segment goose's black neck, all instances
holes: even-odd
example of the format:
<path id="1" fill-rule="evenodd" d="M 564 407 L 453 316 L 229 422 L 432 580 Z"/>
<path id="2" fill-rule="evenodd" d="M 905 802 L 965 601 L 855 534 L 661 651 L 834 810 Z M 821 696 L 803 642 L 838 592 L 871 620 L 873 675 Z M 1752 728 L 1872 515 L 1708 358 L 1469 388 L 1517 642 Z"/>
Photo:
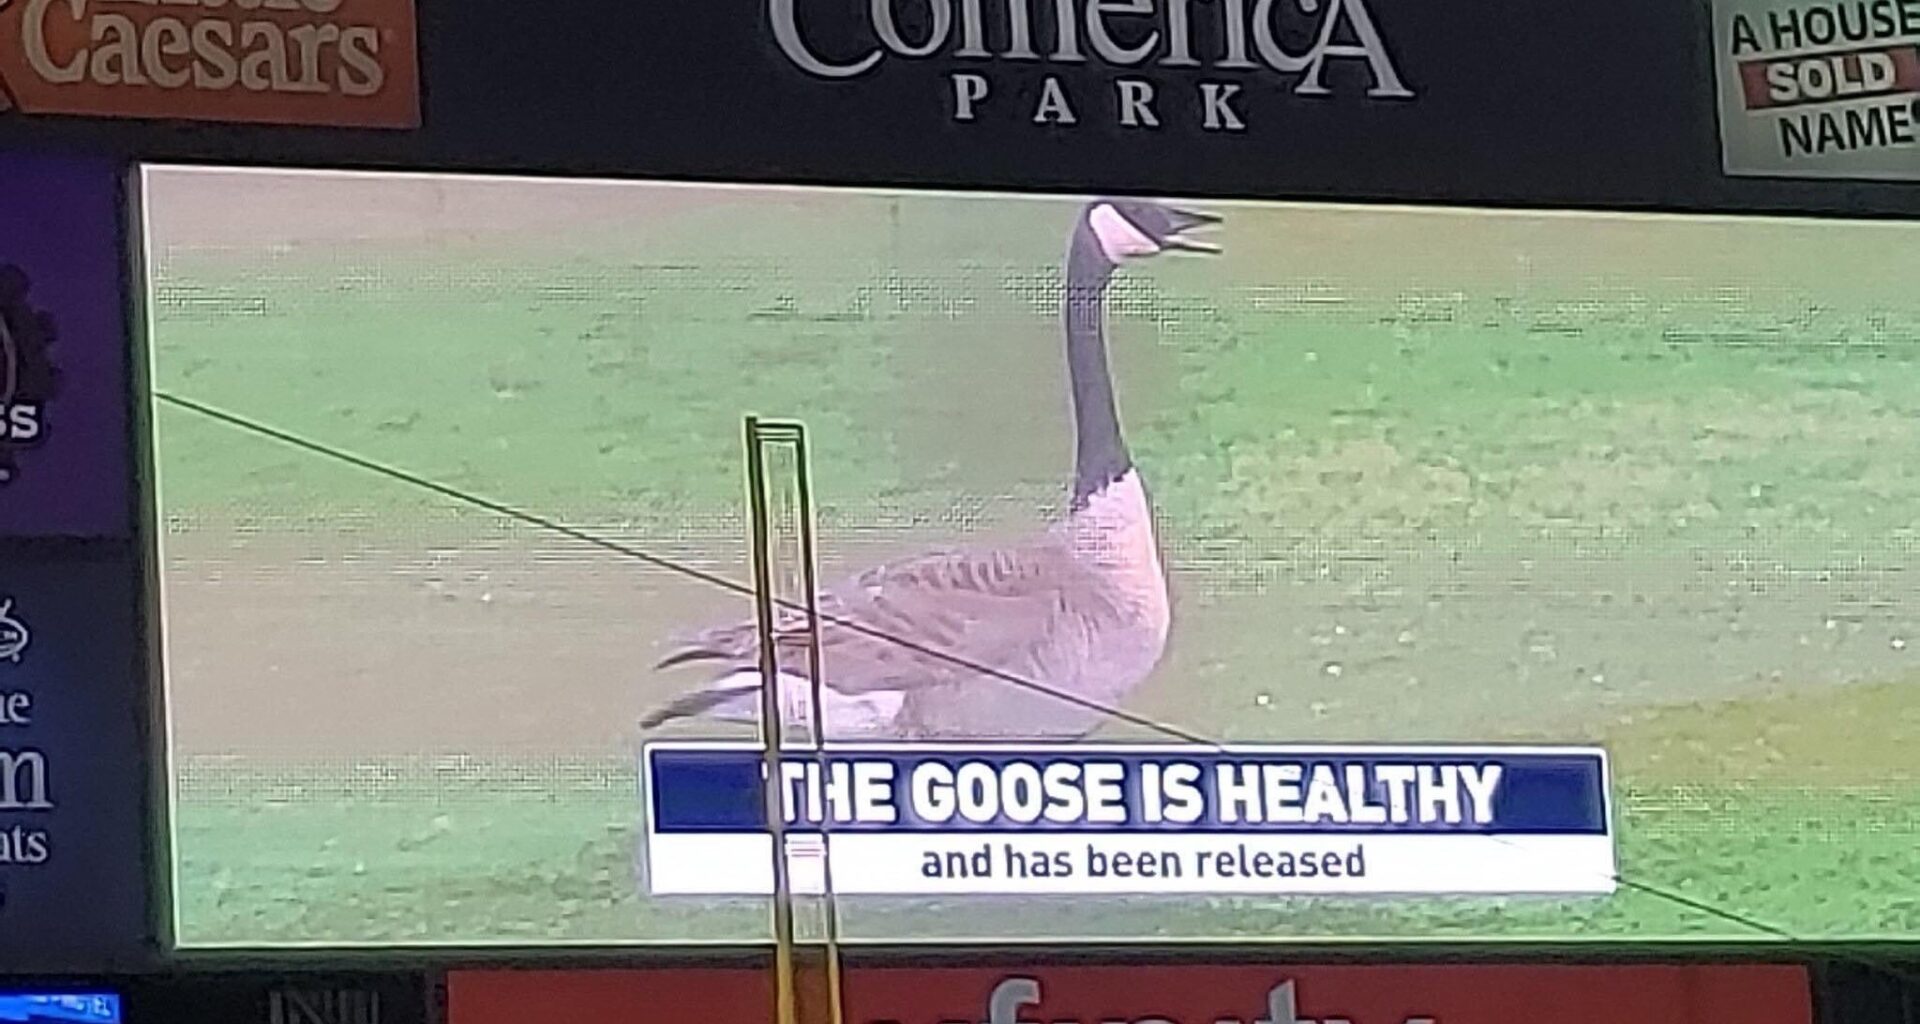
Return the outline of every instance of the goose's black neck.
<path id="1" fill-rule="evenodd" d="M 1063 312 L 1070 383 L 1076 430 L 1076 464 L 1072 497 L 1074 508 L 1083 507 L 1089 497 L 1124 476 L 1132 467 L 1130 453 L 1121 432 L 1107 354 L 1104 319 L 1105 293 L 1115 268 L 1098 243 L 1088 222 L 1083 219 L 1074 233 L 1069 247 Z"/>

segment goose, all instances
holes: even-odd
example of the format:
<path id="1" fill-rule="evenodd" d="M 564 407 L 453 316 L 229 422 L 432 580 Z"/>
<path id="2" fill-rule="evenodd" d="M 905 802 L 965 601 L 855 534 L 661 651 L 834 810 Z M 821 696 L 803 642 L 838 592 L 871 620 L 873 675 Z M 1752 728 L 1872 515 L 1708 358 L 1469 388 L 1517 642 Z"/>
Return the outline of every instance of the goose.
<path id="1" fill-rule="evenodd" d="M 1146 201 L 1102 199 L 1085 204 L 1071 230 L 1065 266 L 1063 326 L 1075 437 L 1074 469 L 1065 514 L 1036 537 L 1005 545 L 946 548 L 876 566 L 820 590 L 817 600 L 824 679 L 822 729 L 826 741 L 1044 740 L 1082 737 L 1156 668 L 1168 643 L 1171 609 L 1147 492 L 1123 435 L 1107 356 L 1105 309 L 1108 284 L 1121 264 L 1173 251 L 1213 253 L 1220 249 L 1187 233 L 1221 218 Z M 749 723 L 760 719 L 759 633 L 750 620 L 705 628 L 672 645 L 655 671 L 699 664 L 710 671 L 704 683 L 642 718 L 643 731 L 690 716 Z M 812 719 L 804 614 L 781 609 L 775 626 L 782 676 L 779 706 L 788 729 L 805 729 Z"/>

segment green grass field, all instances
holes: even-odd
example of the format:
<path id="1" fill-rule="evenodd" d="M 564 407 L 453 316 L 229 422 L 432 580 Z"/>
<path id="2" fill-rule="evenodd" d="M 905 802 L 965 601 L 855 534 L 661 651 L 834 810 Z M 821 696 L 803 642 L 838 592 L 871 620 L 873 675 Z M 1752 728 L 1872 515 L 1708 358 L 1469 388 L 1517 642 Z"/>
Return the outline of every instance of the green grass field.
<path id="1" fill-rule="evenodd" d="M 220 942 L 475 943 L 600 943 L 615 939 L 744 943 L 766 937 L 766 908 L 756 901 L 645 900 L 635 886 L 637 774 L 623 762 L 505 766 L 446 758 L 382 762 L 265 777 L 249 764 L 197 765 L 183 781 L 180 821 L 181 917 L 196 938 Z M 1803 939 L 1898 938 L 1920 931 L 1920 894 L 1898 884 L 1911 876 L 1920 787 L 1853 779 L 1834 768 L 1831 753 L 1870 733 L 1902 746 L 1920 741 L 1920 719 L 1909 681 L 1864 689 L 1846 701 L 1743 702 L 1652 714 L 1605 737 L 1611 751 L 1641 768 L 1619 787 L 1623 878 L 1744 915 Z M 1080 937 L 1117 941 L 1166 938 L 1519 940 L 1666 939 L 1767 940 L 1775 937 L 1628 887 L 1613 897 L 1575 900 L 1279 900 L 1047 900 L 1044 932 L 1022 926 L 1036 901 L 975 900 L 930 907 L 923 901 L 844 899 L 848 937 L 876 941 Z M 1685 778 L 1735 772 L 1748 778 L 1745 785 L 1696 785 Z M 1787 765 L 1829 765 L 1805 773 Z"/>
<path id="2" fill-rule="evenodd" d="M 1815 940 L 1920 935 L 1920 589 L 1913 585 L 1920 482 L 1920 314 L 1910 227 L 1229 207 L 1221 261 L 1162 261 L 1128 272 L 1112 294 L 1115 371 L 1130 439 L 1154 495 L 1177 604 L 1173 649 L 1132 709 L 1230 741 L 1599 741 L 1614 755 L 1624 878 Z M 829 571 L 960 535 L 1028 530 L 1059 500 L 1070 451 L 1057 323 L 1058 256 L 1071 204 L 671 191 L 654 209 L 512 232 L 466 223 L 422 239 L 283 245 L 264 221 L 255 243 L 214 249 L 185 228 L 156 236 L 154 386 L 741 580 L 740 416 L 802 417 L 810 429 Z M 665 632 L 745 609 L 696 582 L 450 506 L 445 500 L 164 405 L 157 412 L 175 770 L 178 930 L 187 945 L 748 941 L 767 934 L 755 902 L 653 901 L 636 892 L 635 716 L 684 682 L 645 671 Z M 1059 901 L 851 902 L 845 927 L 857 939 L 1768 939 L 1771 934 L 1632 887 L 1604 900 Z M 379 219 L 378 203 L 341 207 L 288 183 L 279 209 Z M 194 185 L 159 181 L 151 207 Z"/>

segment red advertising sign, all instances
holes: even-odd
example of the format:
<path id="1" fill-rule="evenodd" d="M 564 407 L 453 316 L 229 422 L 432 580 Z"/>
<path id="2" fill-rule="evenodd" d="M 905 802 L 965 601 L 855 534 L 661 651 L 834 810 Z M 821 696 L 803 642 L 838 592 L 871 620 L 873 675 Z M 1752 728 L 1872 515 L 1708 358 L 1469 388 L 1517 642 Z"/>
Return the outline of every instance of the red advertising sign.
<path id="1" fill-rule="evenodd" d="M 1211 966 L 1000 968 L 862 968 L 847 973 L 847 1024 L 1361 1024 L 1719 1024 L 1812 1024 L 1810 986 L 1803 968 L 1771 965 L 1609 966 L 1452 965 L 1448 966 Z M 540 1019 L 582 1024 L 641 1024 L 698 1018 L 705 1024 L 765 1024 L 772 1010 L 771 980 L 765 972 L 729 969 L 649 971 L 461 972 L 449 977 L 449 1024 L 519 1024 Z"/>
<path id="2" fill-rule="evenodd" d="M 413 0 L 0 0 L 0 109 L 16 108 L 23 113 L 411 129 L 420 122 L 416 24 Z"/>

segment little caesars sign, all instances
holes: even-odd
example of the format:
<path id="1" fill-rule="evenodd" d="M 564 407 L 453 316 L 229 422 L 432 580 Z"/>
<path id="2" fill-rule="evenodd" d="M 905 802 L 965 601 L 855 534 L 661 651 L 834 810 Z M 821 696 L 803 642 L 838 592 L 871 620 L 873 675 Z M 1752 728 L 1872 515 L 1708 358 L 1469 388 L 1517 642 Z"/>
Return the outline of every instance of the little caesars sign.
<path id="1" fill-rule="evenodd" d="M 1411 99 L 1415 95 L 1401 75 L 1367 0 L 871 0 L 857 34 L 809 32 L 826 6 L 810 11 L 805 0 L 767 0 L 772 34 L 790 63 L 812 76 L 835 80 L 866 76 L 890 60 L 938 60 L 947 68 L 946 113 L 957 122 L 1017 119 L 1044 125 L 1072 126 L 1096 120 L 1146 130 L 1181 123 L 1208 131 L 1242 132 L 1258 122 L 1261 100 L 1282 91 L 1301 97 L 1330 97 L 1338 88 L 1356 86 L 1375 99 Z M 1083 75 L 1063 78 L 1063 70 L 1091 68 L 1105 72 L 1102 86 L 1090 90 Z"/>
<path id="2" fill-rule="evenodd" d="M 0 109 L 15 108 L 25 113 L 384 128 L 414 128 L 420 121 L 415 13 L 412 0 L 0 0 Z"/>

